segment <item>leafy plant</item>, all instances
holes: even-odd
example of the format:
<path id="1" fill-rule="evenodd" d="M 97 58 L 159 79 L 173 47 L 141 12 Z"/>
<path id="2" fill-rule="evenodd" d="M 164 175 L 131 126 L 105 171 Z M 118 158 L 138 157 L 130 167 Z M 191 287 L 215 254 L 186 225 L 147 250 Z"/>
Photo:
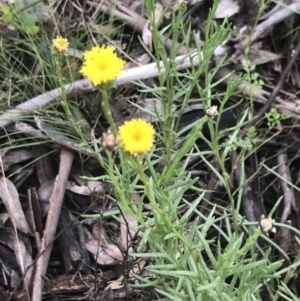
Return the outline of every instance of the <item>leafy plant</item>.
<path id="1" fill-rule="evenodd" d="M 241 63 L 242 63 L 243 68 L 246 73 L 248 82 L 251 84 L 251 88 L 252 94 L 258 89 L 262 88 L 262 87 L 264 83 L 259 77 L 258 73 L 255 72 L 255 65 L 251 64 L 250 60 L 248 59 L 243 59 Z"/>
<path id="2" fill-rule="evenodd" d="M 62 94 L 59 102 L 50 109 L 41 111 L 40 119 L 77 146 L 84 146 L 94 157 L 104 173 L 92 179 L 102 180 L 110 185 L 112 192 L 109 198 L 121 209 L 110 214 L 120 223 L 119 210 L 128 213 L 139 223 L 137 227 L 140 243 L 136 250 L 129 255 L 134 259 L 143 258 L 148 259 L 147 276 L 135 275 L 129 286 L 136 288 L 152 287 L 157 293 L 157 300 L 200 300 L 261 301 L 260 291 L 265 284 L 273 290 L 279 287 L 278 295 L 293 299 L 293 293 L 287 288 L 288 278 L 283 281 L 279 278 L 288 271 L 282 265 L 282 260 L 272 261 L 271 249 L 261 250 L 258 243 L 259 238 L 268 239 L 255 223 L 247 222 L 239 211 L 243 190 L 246 158 L 261 147 L 256 141 L 258 129 L 250 127 L 245 138 L 239 139 L 240 128 L 245 127 L 248 110 L 243 110 L 236 126 L 219 130 L 221 118 L 227 108 L 230 99 L 237 94 L 237 87 L 246 80 L 250 81 L 253 92 L 263 84 L 250 61 L 246 59 L 242 62 L 245 73 L 234 82 L 228 81 L 224 92 L 217 91 L 218 86 L 225 78 L 216 81 L 215 75 L 225 64 L 225 58 L 212 66 L 215 49 L 227 39 L 230 33 L 230 26 L 225 22 L 216 28 L 213 19 L 216 3 L 212 8 L 206 22 L 205 43 L 200 43 L 183 17 L 186 7 L 180 6 L 176 17 L 174 13 L 168 29 L 160 27 L 154 17 L 155 1 L 146 0 L 152 30 L 153 52 L 143 46 L 160 71 L 157 86 L 153 87 L 142 81 L 134 82 L 134 88 L 140 93 L 144 93 L 158 100 L 162 108 L 141 108 L 137 103 L 130 103 L 157 121 L 155 125 L 156 133 L 153 150 L 149 147 L 142 149 L 144 155 L 136 154 L 137 150 L 125 149 L 118 144 L 121 139 L 108 106 L 109 96 L 116 92 L 111 89 L 112 80 L 105 89 L 100 86 L 101 93 L 95 94 L 92 109 L 102 106 L 112 130 L 107 131 L 100 142 L 93 131 L 84 129 L 84 114 L 88 116 L 88 105 L 79 107 L 80 101 L 87 104 L 92 100 L 81 95 L 73 101 L 68 100 L 65 82 L 78 78 L 80 60 L 72 62 L 70 57 L 61 52 L 57 56 L 49 50 L 46 55 L 40 55 L 40 44 L 30 40 L 36 61 L 41 67 L 43 80 L 37 83 L 37 89 L 44 92 L 46 79 L 53 79 L 49 85 L 60 86 Z M 208 190 L 199 186 L 199 179 L 188 168 L 190 161 L 195 158 L 203 162 L 203 166 L 209 170 L 220 184 L 228 201 L 227 207 L 215 203 L 207 217 L 198 209 L 205 205 Z M 23 10 L 23 6 L 2 5 L 3 21 L 31 35 L 38 31 L 33 19 L 27 20 L 17 17 L 15 11 Z M 183 128 L 179 127 L 181 116 L 197 102 L 207 112 L 216 101 L 217 105 L 213 115 L 207 114 Z M 233 193 L 231 177 L 228 173 L 228 162 L 233 150 L 241 150 L 237 165 L 241 166 L 242 174 L 241 184 Z M 274 127 L 289 116 L 272 109 L 266 115 L 269 127 Z M 201 62 L 199 66 L 193 65 L 187 70 L 179 71 L 175 68 L 185 59 L 197 56 Z M 178 53 L 181 45 L 189 49 L 191 37 L 195 37 L 196 48 L 178 60 Z M 165 41 L 161 41 L 162 33 L 172 40 L 173 46 L 168 52 L 165 48 Z M 12 149 L 18 138 L 8 133 L 10 140 L 2 149 Z M 17 75 L 21 80 L 24 73 L 31 75 L 32 70 L 25 69 Z M 28 146 L 39 142 L 23 139 L 22 143 Z M 209 131 L 209 138 L 203 134 L 204 125 Z M 299 259 L 292 267 L 299 267 Z M 99 216 L 82 215 L 82 218 Z M 76 42 L 81 45 L 82 36 Z M 131 135 L 133 131 L 127 130 L 127 135 Z M 205 148 L 200 145 L 199 140 L 205 144 Z M 151 133 L 154 127 L 148 125 Z M 217 164 L 211 164 L 211 157 Z M 189 195 L 194 195 L 191 202 Z M 145 210 L 145 205 L 152 210 Z M 158 164 L 164 167 L 158 169 Z"/>
<path id="3" fill-rule="evenodd" d="M 15 28 L 24 32 L 31 35 L 34 35 L 38 33 L 40 29 L 39 27 L 35 25 L 35 18 L 30 14 L 25 12 L 19 13 L 23 10 L 24 6 L 23 4 L 19 2 L 14 7 L 10 4 L 4 4 L 0 6 L 0 12 L 2 12 L 2 16 L 1 19 L 2 19 L 4 23 L 9 24 L 15 27 Z"/>
<path id="4" fill-rule="evenodd" d="M 269 112 L 265 114 L 266 117 L 268 121 L 268 124 L 269 128 L 273 128 L 280 125 L 280 122 L 283 120 L 289 119 L 291 117 L 289 114 L 283 113 L 279 113 L 275 108 L 271 108 Z"/>

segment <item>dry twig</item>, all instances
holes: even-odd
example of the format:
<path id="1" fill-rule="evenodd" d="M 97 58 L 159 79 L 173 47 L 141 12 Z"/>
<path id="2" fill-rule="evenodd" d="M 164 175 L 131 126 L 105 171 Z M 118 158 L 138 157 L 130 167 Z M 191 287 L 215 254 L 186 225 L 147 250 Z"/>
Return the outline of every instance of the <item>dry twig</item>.
<path id="1" fill-rule="evenodd" d="M 291 212 L 292 204 L 293 203 L 295 203 L 293 188 L 287 184 L 292 182 L 292 180 L 290 170 L 287 161 L 287 154 L 285 153 L 280 153 L 277 158 L 278 163 L 279 165 L 278 172 L 284 180 L 281 179 L 280 181 L 283 192 L 284 200 L 284 208 L 281 217 L 280 222 L 285 224 Z"/>
<path id="2" fill-rule="evenodd" d="M 50 200 L 50 206 L 47 218 L 46 225 L 40 251 L 41 256 L 39 258 L 37 262 L 33 287 L 32 301 L 38 301 L 42 300 L 42 294 L 44 282 L 43 278 L 46 274 L 47 269 L 52 247 L 53 242 L 55 237 L 57 227 L 66 187 L 74 156 L 73 152 L 66 149 L 62 149 L 60 160 L 59 172 L 56 178 L 52 194 Z"/>

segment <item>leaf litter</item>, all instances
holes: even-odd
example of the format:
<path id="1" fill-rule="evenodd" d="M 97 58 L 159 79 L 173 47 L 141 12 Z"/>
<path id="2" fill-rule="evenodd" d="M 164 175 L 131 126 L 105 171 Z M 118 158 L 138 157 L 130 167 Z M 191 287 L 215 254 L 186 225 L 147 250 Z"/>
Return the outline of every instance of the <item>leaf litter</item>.
<path id="1" fill-rule="evenodd" d="M 3 266 L 4 281 L 1 277 L 1 284 L 12 299 L 23 300 L 30 296 L 37 301 L 55 294 L 81 293 L 80 298 L 85 295 L 87 299 L 96 294 L 108 297 L 103 291 L 117 291 L 131 279 L 132 273 L 142 274 L 148 262 L 144 260 L 132 263 L 129 254 L 135 252 L 139 236 L 137 221 L 125 213 L 119 214 L 120 224 L 111 219 L 110 213 L 118 210 L 109 197 L 111 193 L 111 184 L 101 180 L 83 181 L 79 183 L 77 171 L 83 168 L 73 157 L 79 158 L 83 154 L 91 156 L 87 149 L 66 138 L 68 133 L 62 133 L 44 123 L 36 116 L 30 121 L 15 122 L 9 117 L 20 118 L 25 113 L 19 109 L 32 111 L 49 106 L 59 98 L 61 91 L 52 87 L 51 92 L 41 93 L 16 106 L 17 110 L 9 109 L 0 117 L 0 123 L 9 133 L 18 134 L 21 128 L 24 136 L 38 135 L 45 143 L 48 154 L 45 163 L 55 167 L 54 175 L 45 177 L 45 172 L 33 159 L 33 148 L 43 148 L 39 145 L 28 147 L 20 145 L 18 150 L 10 149 L 2 154 L 4 176 L 0 179 L 1 215 L 1 225 L 8 232 L 6 242 L 1 241 L 2 254 L 9 259 Z M 216 53 L 216 57 L 227 53 L 228 66 L 217 72 L 216 79 L 226 76 L 233 70 L 244 72 L 241 62 L 245 59 L 244 46 L 250 45 L 247 57 L 264 83 L 255 93 L 250 93 L 250 83 L 246 82 L 239 88 L 241 96 L 247 97 L 254 96 L 259 111 L 259 103 L 265 105 L 276 86 L 282 71 L 294 53 L 299 35 L 285 37 L 284 44 L 278 33 L 283 22 L 292 18 L 298 22 L 295 12 L 300 9 L 299 1 L 272 4 L 263 14 L 257 27 L 252 28 L 257 12 L 256 1 L 220 0 L 214 18 L 216 23 L 227 17 L 234 27 L 232 34 Z M 265 181 L 258 186 L 256 179 L 245 188 L 243 203 L 244 213 L 249 221 L 257 222 L 269 211 L 275 200 L 284 195 L 283 208 L 276 211 L 276 218 L 300 230 L 299 193 L 285 184 L 287 179 L 291 183 L 294 176 L 299 174 L 297 169 L 298 161 L 297 153 L 300 145 L 298 137 L 299 101 L 299 59 L 289 71 L 284 83 L 271 105 L 282 113 L 289 113 L 293 118 L 293 124 L 287 122 L 268 140 L 264 149 L 255 155 L 256 160 L 249 165 L 249 177 L 258 169 L 257 162 L 264 162 L 267 157 L 270 169 L 276 169 L 276 164 L 281 166 L 280 174 L 282 178 L 276 185 L 269 185 L 274 179 L 271 172 L 258 176 Z M 80 2 L 64 7 L 57 1 L 51 1 L 52 7 L 38 4 L 28 13 L 34 20 L 34 24 L 23 19 L 24 25 L 12 22 L 3 28 L 7 32 L 25 30 L 32 34 L 30 26 L 36 26 L 35 22 L 42 23 L 45 19 L 52 20 L 51 9 L 55 8 L 62 13 L 63 9 L 73 11 L 70 29 L 77 24 L 76 16 L 84 11 L 92 18 L 96 8 L 110 17 L 114 17 L 120 22 L 126 22 L 126 29 L 138 31 L 147 47 L 152 51 L 152 34 L 143 1 L 119 1 L 114 10 L 108 10 L 114 4 L 105 0 L 102 6 L 89 0 L 84 8 Z M 132 59 L 123 75 L 117 80 L 117 85 L 126 91 L 132 80 L 144 80 L 155 86 L 159 72 L 142 47 L 135 40 L 136 52 L 131 53 L 130 46 L 120 47 Z M 209 1 L 190 1 L 188 5 L 187 16 L 191 19 L 194 32 L 200 37 L 198 42 L 205 43 L 204 33 L 206 17 L 208 13 Z M 126 106 L 124 112 L 133 116 L 142 116 L 150 120 L 151 116 L 144 112 L 155 107 L 158 112 L 162 109 L 156 100 L 136 91 L 135 99 L 140 108 Z M 275 238 L 286 253 L 297 254 L 293 235 L 285 229 Z M 172 3 L 165 13 L 164 8 L 170 3 L 163 1 L 157 3 L 156 20 L 161 19 L 163 24 L 170 22 L 170 15 L 178 10 L 179 3 Z M 87 95 L 95 90 L 86 80 L 79 80 L 67 87 L 69 95 L 80 93 Z M 94 32 L 118 32 L 113 23 L 107 26 L 93 22 L 85 24 Z M 56 231 L 64 232 L 66 227 L 71 231 L 68 235 L 74 241 L 65 244 L 63 251 L 57 242 Z M 198 118 L 200 109 L 192 107 L 185 110 L 187 120 L 193 121 Z M 96 174 L 95 162 L 91 157 L 83 167 L 84 173 Z M 97 218 L 83 220 L 76 225 L 78 213 L 95 214 Z M 35 173 L 30 169 L 17 178 L 18 170 L 25 169 L 29 162 L 34 167 Z M 201 181 L 209 186 L 209 171 L 204 169 Z M 67 209 L 68 213 L 64 222 L 58 225 L 61 212 Z M 214 183 L 213 190 L 219 194 L 224 194 L 221 185 Z M 204 167 L 196 163 L 189 169 L 197 173 Z M 31 191 L 30 207 L 27 203 L 26 191 Z M 180 68 L 185 70 L 191 66 L 189 62 L 184 62 Z M 187 48 L 181 47 L 178 54 L 187 55 Z M 84 272 L 84 266 L 88 267 L 93 281 Z M 51 199 L 57 203 L 57 207 L 49 209 Z M 127 290 L 128 297 L 134 296 L 134 290 Z M 50 23 L 50 34 L 54 34 L 54 24 Z M 222 202 L 216 195 L 212 199 L 217 203 Z M 48 280 L 41 279 L 40 274 L 47 274 Z M 80 57 L 80 52 L 75 48 L 74 56 Z M 237 169 L 234 173 L 237 178 L 242 177 Z M 194 65 L 201 64 L 201 58 L 197 58 Z M 166 38 L 166 48 L 170 48 L 170 41 Z M 32 188 L 38 188 L 37 194 L 33 194 Z M 182 101 L 179 97 L 174 107 Z M 145 211 L 152 209 L 145 204 Z M 88 120 L 88 125 L 92 128 L 92 121 Z M 195 46 L 191 37 L 191 48 Z M 7 177 L 14 173 L 12 180 Z M 72 278 L 65 273 L 73 273 Z M 262 134 L 265 125 L 261 124 Z M 57 154 L 62 151 L 61 159 Z M 77 278 L 76 273 L 82 274 Z M 207 214 L 204 207 L 203 214 Z"/>

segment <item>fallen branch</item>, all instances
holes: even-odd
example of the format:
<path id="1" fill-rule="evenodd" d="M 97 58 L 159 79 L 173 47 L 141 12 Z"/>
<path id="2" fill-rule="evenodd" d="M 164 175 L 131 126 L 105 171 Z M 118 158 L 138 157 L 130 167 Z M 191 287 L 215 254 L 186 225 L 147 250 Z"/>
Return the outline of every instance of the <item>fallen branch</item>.
<path id="1" fill-rule="evenodd" d="M 292 207 L 292 203 L 295 203 L 294 196 L 293 188 L 289 185 L 287 184 L 292 182 L 292 179 L 289 167 L 287 161 L 287 154 L 283 153 L 280 153 L 277 158 L 278 166 L 279 164 L 278 172 L 285 181 L 284 181 L 279 178 L 284 198 L 284 206 L 282 214 L 280 220 L 281 223 L 286 223 L 291 212 Z"/>
<path id="2" fill-rule="evenodd" d="M 60 161 L 59 172 L 55 180 L 53 191 L 50 200 L 50 205 L 43 237 L 41 245 L 41 249 L 39 251 L 42 255 L 38 258 L 34 279 L 33 288 L 32 301 L 38 301 L 42 300 L 42 294 L 44 282 L 43 278 L 46 274 L 47 269 L 50 256 L 52 249 L 52 245 L 55 238 L 58 222 L 62 205 L 64 198 L 66 187 L 74 156 L 73 152 L 66 149 L 62 149 L 61 154 Z"/>
<path id="3" fill-rule="evenodd" d="M 43 108 L 60 98 L 62 94 L 61 88 L 57 88 L 26 101 L 16 107 L 16 109 L 9 110 L 0 116 L 0 126 L 4 127 L 15 121 L 19 121 L 20 117 L 21 117 L 29 112 Z M 115 85 L 118 86 L 125 85 L 134 81 L 158 77 L 159 74 L 164 74 L 166 70 L 162 61 L 160 61 L 158 69 L 156 62 L 137 67 L 124 70 L 120 77 L 116 81 Z M 91 82 L 87 78 L 82 80 L 79 80 L 65 86 L 68 96 L 69 96 L 76 92 L 85 93 L 94 91 L 95 89 Z M 202 56 L 194 54 L 178 56 L 176 59 L 177 64 L 176 70 L 178 71 L 186 69 L 192 66 L 197 67 L 201 61 L 200 56 Z"/>
<path id="4" fill-rule="evenodd" d="M 300 8 L 300 3 L 299 1 L 297 2 L 285 7 L 284 6 L 279 10 L 278 10 L 267 19 L 256 27 L 252 36 L 246 39 L 242 42 L 242 45 L 246 45 L 250 42 L 252 43 L 261 38 L 267 35 L 271 30 L 273 26 L 277 24 L 286 19 L 294 14 L 299 14 Z"/>

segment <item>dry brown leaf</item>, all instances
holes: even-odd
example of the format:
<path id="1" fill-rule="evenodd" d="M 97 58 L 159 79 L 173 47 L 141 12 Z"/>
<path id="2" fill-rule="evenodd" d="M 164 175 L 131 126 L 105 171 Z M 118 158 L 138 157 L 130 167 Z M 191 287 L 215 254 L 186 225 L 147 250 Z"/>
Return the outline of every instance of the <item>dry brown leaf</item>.
<path id="1" fill-rule="evenodd" d="M 163 16 L 164 9 L 162 5 L 160 3 L 156 2 L 154 16 L 156 24 L 158 24 L 158 23 L 162 18 L 162 14 Z"/>
<path id="2" fill-rule="evenodd" d="M 49 210 L 49 205 L 50 207 L 49 200 L 50 200 L 54 185 L 55 179 L 52 179 L 42 184 L 38 190 L 38 192 L 37 192 L 40 205 L 41 213 L 42 218 L 44 218 L 48 212 Z"/>
<path id="3" fill-rule="evenodd" d="M 137 228 L 138 224 L 137 220 L 132 217 L 132 216 L 125 212 L 124 212 L 122 216 L 125 221 L 123 224 L 122 222 L 120 227 L 121 227 L 120 231 L 121 231 L 120 235 L 121 245 L 123 251 L 128 250 L 128 246 L 132 245 L 131 244 L 131 241 L 134 237 L 136 233 L 132 228 Z M 129 252 L 131 252 L 131 248 L 130 247 Z"/>
<path id="4" fill-rule="evenodd" d="M 220 0 L 218 3 L 215 13 L 214 18 L 217 19 L 222 19 L 226 17 L 230 17 L 234 15 L 239 12 L 240 8 L 239 4 L 238 6 L 238 1 L 230 0 Z"/>
<path id="5" fill-rule="evenodd" d="M 119 277 L 117 280 L 116 280 L 108 284 L 104 289 L 106 291 L 108 291 L 117 289 L 121 288 L 119 287 L 122 286 L 122 282 L 124 278 L 124 276 Z"/>
<path id="6" fill-rule="evenodd" d="M 77 194 L 84 195 L 89 195 L 93 192 L 102 193 L 104 193 L 104 189 L 102 183 L 99 181 L 94 181 L 90 180 L 92 181 L 87 181 L 86 185 L 80 186 L 73 182 L 69 182 L 67 183 L 67 187 L 66 189 Z"/>
<path id="7" fill-rule="evenodd" d="M 145 259 L 141 259 L 133 266 L 129 273 L 129 276 L 132 277 L 134 272 L 135 275 L 136 274 L 140 274 L 140 273 L 144 268 L 147 262 Z M 104 289 L 106 291 L 117 289 L 119 289 L 124 279 L 124 274 L 117 279 L 118 280 L 113 281 L 107 285 Z"/>
<path id="8" fill-rule="evenodd" d="M 274 61 L 279 59 L 280 57 L 281 59 L 281 55 L 276 54 L 272 52 L 265 50 L 258 49 L 255 47 L 251 47 L 249 53 L 249 59 L 251 63 L 255 65 L 259 65 Z"/>
<path id="9" fill-rule="evenodd" d="M 3 166 L 5 171 L 8 170 L 11 165 L 16 164 L 21 162 L 26 161 L 33 158 L 33 152 L 29 150 L 23 149 L 18 149 L 16 150 L 12 150 L 7 152 L 3 157 Z"/>
<path id="10" fill-rule="evenodd" d="M 15 186 L 10 180 L 6 179 L 2 176 L 0 179 L 0 196 L 2 200 L 5 205 L 11 220 L 15 224 L 16 228 L 24 232 L 25 233 L 31 233 L 30 227 L 29 226 L 26 220 L 25 215 L 23 211 L 21 206 L 18 192 Z"/>
<path id="11" fill-rule="evenodd" d="M 132 276 L 133 276 L 133 272 L 135 274 L 140 274 L 141 272 L 144 268 L 147 262 L 145 259 L 141 259 L 135 264 L 134 265 L 130 271 L 129 275 Z"/>
<path id="12" fill-rule="evenodd" d="M 245 59 L 249 59 L 252 64 L 255 65 L 259 65 L 275 61 L 281 58 L 281 55 L 270 52 L 271 51 L 261 49 L 262 45 L 262 42 L 258 42 L 258 43 L 251 45 L 247 58 L 244 54 L 237 56 L 235 60 L 241 61 Z"/>
<path id="13" fill-rule="evenodd" d="M 9 214 L 7 213 L 2 213 L 4 214 L 0 214 L 0 227 L 3 227 L 5 223 L 6 223 L 9 218 Z"/>
<path id="14" fill-rule="evenodd" d="M 115 264 L 118 262 L 123 260 L 123 255 L 119 247 L 114 243 L 112 241 L 107 233 L 107 228 L 103 223 L 96 221 L 92 228 L 92 234 L 85 233 L 86 239 L 85 243 L 88 251 L 92 253 L 95 259 L 99 264 L 104 265 L 108 265 Z"/>
<path id="15" fill-rule="evenodd" d="M 145 44 L 149 49 L 151 51 L 153 50 L 152 43 L 152 38 L 151 25 L 149 21 L 147 21 L 144 26 L 142 32 L 142 39 Z"/>
<path id="16" fill-rule="evenodd" d="M 22 274 L 26 272 L 25 276 L 24 277 L 25 282 L 24 283 L 24 289 L 29 285 L 30 285 L 32 277 L 33 269 L 33 261 L 32 257 L 26 248 L 24 243 L 21 238 L 21 236 L 17 239 L 16 240 L 16 236 L 14 236 L 14 250 L 18 263 L 21 268 Z"/>
<path id="17" fill-rule="evenodd" d="M 119 248 L 119 247 L 112 243 L 110 244 L 104 243 L 100 241 L 96 240 L 90 240 L 85 243 L 87 250 L 93 254 L 94 258 L 97 262 L 98 264 L 103 265 L 111 265 L 123 260 L 123 256 Z"/>

